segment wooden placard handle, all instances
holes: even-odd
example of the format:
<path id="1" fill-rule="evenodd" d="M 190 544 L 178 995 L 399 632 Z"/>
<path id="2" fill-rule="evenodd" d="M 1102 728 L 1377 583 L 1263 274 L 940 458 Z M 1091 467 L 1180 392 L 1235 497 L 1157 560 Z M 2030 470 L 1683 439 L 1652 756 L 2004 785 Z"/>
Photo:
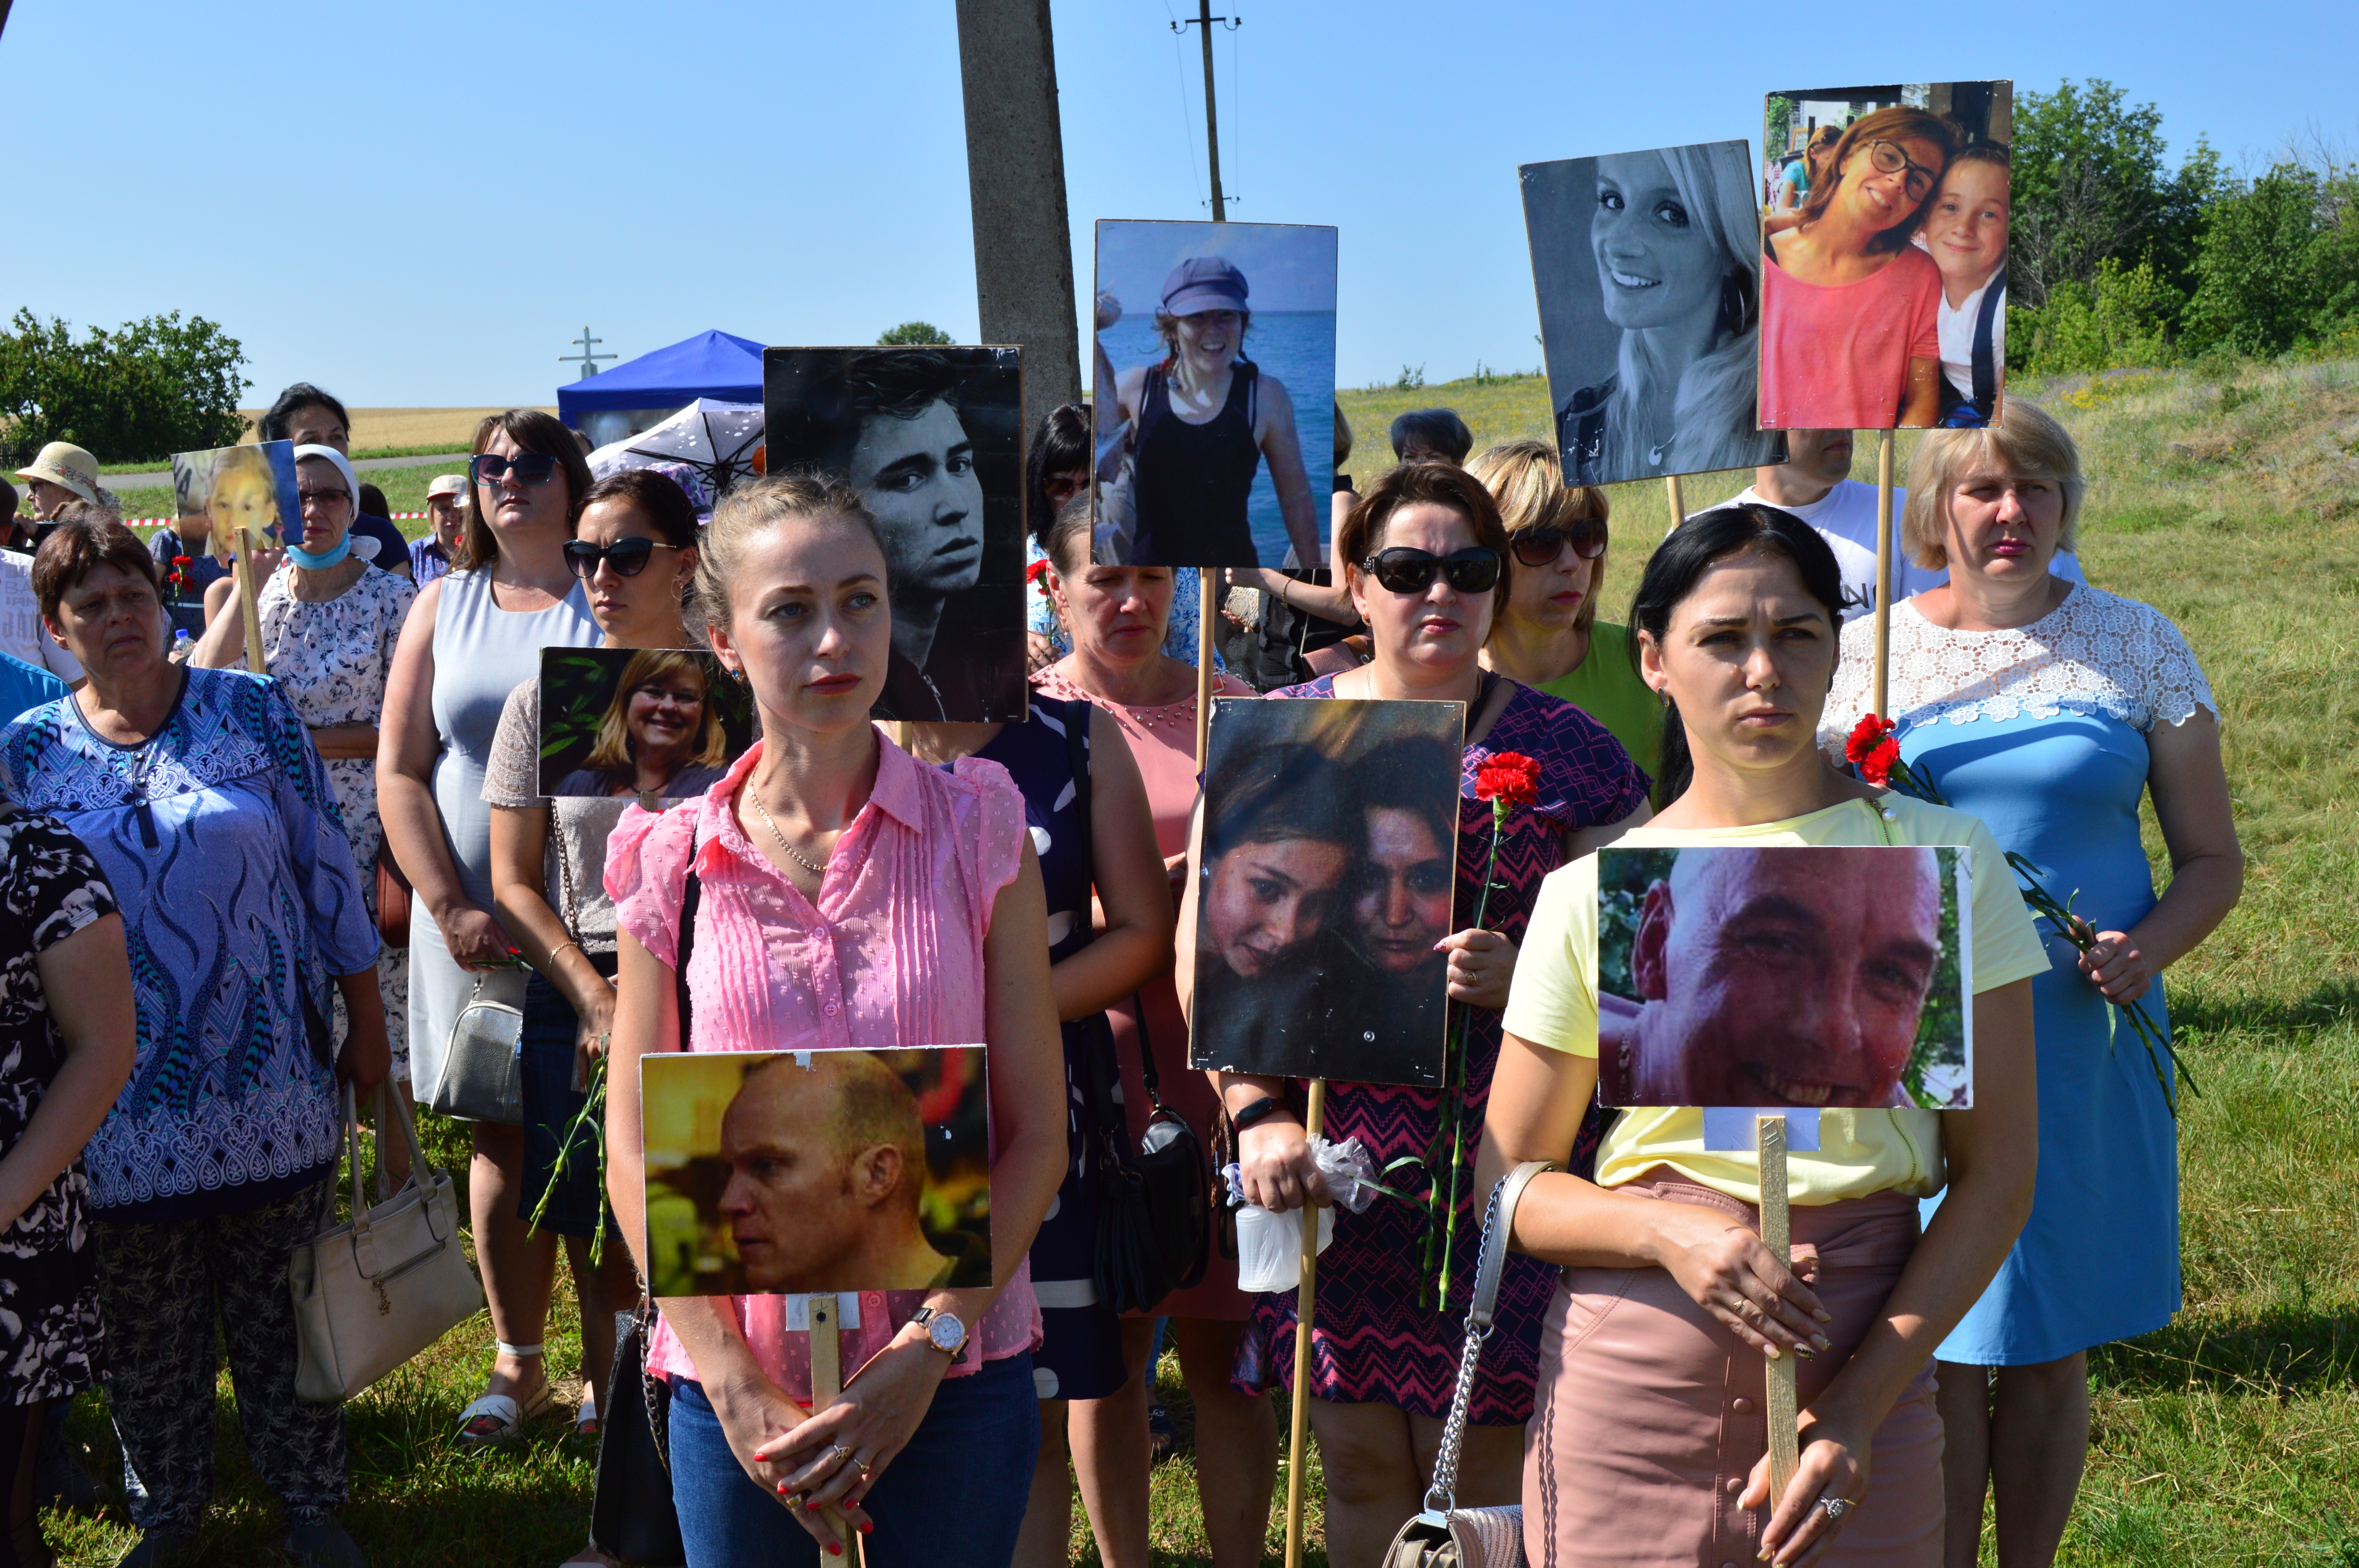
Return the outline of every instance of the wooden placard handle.
<path id="1" fill-rule="evenodd" d="M 1665 478 L 1669 514 L 1666 534 L 1682 524 L 1686 514 L 1680 476 L 1669 475 Z"/>
<path id="2" fill-rule="evenodd" d="M 1200 591 L 1197 665 L 1197 703 L 1195 738 L 1195 759 L 1199 773 L 1205 769 L 1209 730 L 1210 702 L 1212 698 L 1214 642 L 1213 625 L 1220 600 L 1218 597 L 1219 568 L 1200 568 Z"/>
<path id="3" fill-rule="evenodd" d="M 837 1298 L 829 1292 L 809 1295 L 810 1348 L 811 1411 L 815 1414 L 835 1401 L 842 1392 L 841 1324 Z M 821 1511 L 821 1518 L 839 1548 L 852 1532 L 843 1515 L 831 1508 Z"/>
<path id="4" fill-rule="evenodd" d="M 1874 658 L 1871 712 L 1887 719 L 1889 626 L 1894 569 L 1892 545 L 1894 493 L 1894 433 L 1889 430 L 1878 431 L 1878 475 L 1875 602 L 1874 609 Z"/>
<path id="5" fill-rule="evenodd" d="M 258 584 L 255 579 L 253 555 L 259 546 L 258 538 L 252 529 L 241 527 L 238 531 L 240 548 L 233 564 L 245 633 L 246 661 L 249 671 L 258 675 L 266 673 L 258 613 Z"/>
<path id="6" fill-rule="evenodd" d="M 1765 1115 L 1756 1119 L 1761 1241 L 1777 1260 L 1790 1266 L 1790 1220 L 1786 1119 L 1781 1115 Z M 1773 1511 L 1792 1480 L 1799 1465 L 1798 1416 L 1795 1355 L 1785 1353 L 1767 1361 L 1766 1413 L 1770 1469 L 1770 1507 Z"/>
<path id="7" fill-rule="evenodd" d="M 1307 1202 L 1301 1212 L 1301 1257 L 1294 1360 L 1290 1393 L 1290 1420 L 1288 1469 L 1285 1558 L 1286 1568 L 1300 1568 L 1303 1543 L 1304 1485 L 1307 1472 L 1308 1408 L 1305 1370 L 1310 1358 L 1321 1209 Z M 1310 1085 L 1305 1121 L 1306 1137 L 1318 1137 L 1323 1122 L 1324 1079 L 1312 1079 Z"/>

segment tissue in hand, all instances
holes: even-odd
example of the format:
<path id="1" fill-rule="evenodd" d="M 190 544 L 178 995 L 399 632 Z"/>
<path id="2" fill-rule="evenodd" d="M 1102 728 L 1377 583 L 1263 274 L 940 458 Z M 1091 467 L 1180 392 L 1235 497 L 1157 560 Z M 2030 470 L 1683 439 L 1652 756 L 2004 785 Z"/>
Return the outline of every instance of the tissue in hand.
<path id="1" fill-rule="evenodd" d="M 1296 1288 L 1300 1279 L 1302 1225 L 1300 1212 L 1280 1214 L 1248 1204 L 1236 1208 L 1235 1224 L 1239 1262 L 1239 1288 L 1246 1292 L 1282 1292 Z M 1318 1209 L 1318 1250 L 1323 1252 L 1332 1241 L 1334 1223 L 1334 1208 Z"/>

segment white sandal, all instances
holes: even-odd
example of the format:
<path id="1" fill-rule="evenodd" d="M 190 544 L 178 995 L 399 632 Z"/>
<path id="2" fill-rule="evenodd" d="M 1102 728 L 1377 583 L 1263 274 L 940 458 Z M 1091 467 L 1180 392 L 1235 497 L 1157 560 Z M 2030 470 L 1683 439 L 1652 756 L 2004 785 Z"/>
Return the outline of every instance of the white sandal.
<path id="1" fill-rule="evenodd" d="M 525 1422 L 544 1412 L 552 1402 L 553 1392 L 546 1381 L 530 1399 L 521 1402 L 508 1394 L 485 1393 L 462 1409 L 456 1442 L 464 1449 L 478 1450 L 510 1444 L 521 1436 Z M 540 1356 L 543 1345 L 516 1346 L 495 1341 L 497 1353 L 518 1360 Z"/>

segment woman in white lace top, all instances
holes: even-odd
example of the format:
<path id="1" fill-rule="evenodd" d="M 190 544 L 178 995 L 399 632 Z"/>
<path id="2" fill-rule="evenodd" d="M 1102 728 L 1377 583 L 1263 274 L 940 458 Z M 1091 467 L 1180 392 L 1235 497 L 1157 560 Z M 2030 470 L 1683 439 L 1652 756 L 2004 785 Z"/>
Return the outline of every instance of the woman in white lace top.
<path id="1" fill-rule="evenodd" d="M 2092 924 L 2099 938 L 2085 957 L 2043 925 L 2054 968 L 2034 982 L 2040 1140 L 2034 1212 L 2006 1264 L 1939 1352 L 1951 1563 L 1974 1561 L 1985 1489 L 1998 1492 L 1998 1561 L 2007 1568 L 2051 1562 L 2078 1488 L 2088 1437 L 2087 1349 L 2162 1326 L 2180 1306 L 2176 1125 L 2146 1052 L 2108 1008 L 2138 1000 L 2167 1027 L 2159 975 L 2210 934 L 2237 901 L 2243 871 L 2222 760 L 2218 703 L 2180 630 L 2152 607 L 2049 575 L 2054 553 L 2071 548 L 2084 487 L 2071 437 L 2037 406 L 2012 397 L 1993 428 L 1929 433 L 1912 460 L 1902 538 L 1918 566 L 1950 568 L 1950 581 L 1897 605 L 1891 617 L 1888 702 L 1903 759 L 1954 806 L 1983 818 L 2005 848 L 2032 861 L 2049 891 Z M 1848 626 L 1820 739 L 1834 757 L 1871 699 L 1874 626 L 1865 617 Z M 2139 837 L 2139 804 L 2150 792 L 2174 872 L 2158 899 Z"/>

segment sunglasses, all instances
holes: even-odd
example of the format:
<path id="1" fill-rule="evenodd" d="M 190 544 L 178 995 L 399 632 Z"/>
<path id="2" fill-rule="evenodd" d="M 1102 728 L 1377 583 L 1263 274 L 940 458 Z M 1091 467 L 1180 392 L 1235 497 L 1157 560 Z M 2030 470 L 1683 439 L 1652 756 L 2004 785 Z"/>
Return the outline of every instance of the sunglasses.
<path id="1" fill-rule="evenodd" d="M 677 550 L 682 547 L 633 536 L 603 547 L 580 540 L 568 541 L 562 548 L 568 567 L 577 578 L 586 581 L 593 578 L 603 561 L 620 578 L 637 577 L 647 567 L 655 549 Z"/>
<path id="2" fill-rule="evenodd" d="M 1402 546 L 1383 549 L 1367 557 L 1361 565 L 1384 589 L 1397 594 L 1419 594 L 1428 591 L 1439 573 L 1454 591 L 1479 594 L 1493 589 L 1500 578 L 1501 559 L 1497 552 L 1484 546 L 1468 547 L 1443 557 L 1420 549 Z"/>
<path id="3" fill-rule="evenodd" d="M 1608 539 L 1606 524 L 1595 520 L 1581 520 L 1565 526 L 1550 525 L 1527 529 L 1513 535 L 1511 545 L 1516 562 L 1535 569 L 1554 564 L 1568 543 L 1581 559 L 1596 560 L 1606 551 Z"/>
<path id="4" fill-rule="evenodd" d="M 537 486 L 548 482 L 558 468 L 558 459 L 546 454 L 527 452 L 511 458 L 491 453 L 477 454 L 471 459 L 470 472 L 473 482 L 484 485 L 494 485 L 512 477 L 516 482 L 527 486 Z"/>

